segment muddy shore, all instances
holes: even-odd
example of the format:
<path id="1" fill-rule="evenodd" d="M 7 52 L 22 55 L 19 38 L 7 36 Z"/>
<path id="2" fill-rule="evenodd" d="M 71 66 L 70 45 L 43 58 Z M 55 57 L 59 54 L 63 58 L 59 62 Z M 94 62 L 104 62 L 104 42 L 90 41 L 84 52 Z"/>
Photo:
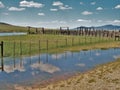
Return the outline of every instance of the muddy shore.
<path id="1" fill-rule="evenodd" d="M 103 65 L 100 65 L 94 69 L 85 73 L 75 75 L 71 77 L 64 80 L 63 79 L 50 83 L 46 86 L 45 84 L 45 86 L 39 85 L 39 86 L 37 85 L 29 87 L 15 85 L 14 88 L 16 90 L 120 90 L 120 59 L 117 60 Z"/>

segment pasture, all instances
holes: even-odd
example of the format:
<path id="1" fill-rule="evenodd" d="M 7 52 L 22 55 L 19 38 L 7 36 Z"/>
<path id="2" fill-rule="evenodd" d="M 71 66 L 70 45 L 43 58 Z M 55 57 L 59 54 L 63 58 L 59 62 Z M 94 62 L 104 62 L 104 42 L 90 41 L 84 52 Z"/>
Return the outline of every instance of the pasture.
<path id="1" fill-rule="evenodd" d="M 0 37 L 0 41 L 3 41 L 4 45 L 4 55 L 5 57 L 14 56 L 32 55 L 43 53 L 49 52 L 53 53 L 51 52 L 61 52 L 67 50 L 74 50 L 89 49 L 102 48 L 115 47 L 119 46 L 119 41 L 114 41 L 114 39 L 113 38 L 101 37 L 85 36 L 81 36 L 65 35 L 59 35 L 43 34 L 28 34 L 30 35 L 14 36 L 4 36 Z"/>

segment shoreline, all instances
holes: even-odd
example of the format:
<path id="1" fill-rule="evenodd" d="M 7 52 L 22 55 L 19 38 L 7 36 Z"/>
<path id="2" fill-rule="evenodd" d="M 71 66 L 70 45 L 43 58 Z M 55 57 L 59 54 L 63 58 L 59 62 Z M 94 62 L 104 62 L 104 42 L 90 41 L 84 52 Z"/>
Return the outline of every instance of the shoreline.
<path id="1" fill-rule="evenodd" d="M 120 73 L 120 59 L 118 59 L 116 60 L 105 64 L 99 65 L 92 69 L 87 71 L 87 72 L 73 74 L 72 76 L 68 77 L 65 78 L 65 77 L 61 79 L 60 77 L 58 80 L 53 80 L 52 82 L 52 79 L 49 83 L 45 83 L 45 85 L 39 84 L 34 85 L 29 87 L 28 85 L 28 87 L 16 85 L 15 88 L 15 90 L 89 90 L 87 89 L 92 90 L 119 90 L 120 88 L 120 75 L 119 77 Z"/>

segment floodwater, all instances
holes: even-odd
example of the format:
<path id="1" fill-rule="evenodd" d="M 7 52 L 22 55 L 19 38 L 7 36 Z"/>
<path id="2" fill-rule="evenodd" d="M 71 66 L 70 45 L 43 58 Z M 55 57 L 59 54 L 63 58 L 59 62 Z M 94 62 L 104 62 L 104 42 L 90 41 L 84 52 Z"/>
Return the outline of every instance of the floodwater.
<path id="1" fill-rule="evenodd" d="M 0 36 L 9 36 L 22 35 L 27 35 L 27 33 L 21 32 L 9 32 L 5 33 L 0 33 Z"/>
<path id="2" fill-rule="evenodd" d="M 36 83 L 40 83 L 47 80 L 64 75 L 71 75 L 79 72 L 81 73 L 90 70 L 98 65 L 110 62 L 115 60 L 118 58 L 120 58 L 120 48 L 110 48 L 112 49 L 108 49 L 100 50 L 102 49 L 90 50 L 82 51 L 78 52 L 74 52 L 66 51 L 62 53 L 48 54 L 43 54 L 29 57 L 11 58 L 3 58 L 3 63 L 2 60 L 0 60 L 0 64 L 3 66 L 3 70 L 4 71 L 0 70 L 0 90 L 10 90 L 14 89 L 14 86 L 17 85 L 23 85 L 30 86 L 35 84 Z"/>

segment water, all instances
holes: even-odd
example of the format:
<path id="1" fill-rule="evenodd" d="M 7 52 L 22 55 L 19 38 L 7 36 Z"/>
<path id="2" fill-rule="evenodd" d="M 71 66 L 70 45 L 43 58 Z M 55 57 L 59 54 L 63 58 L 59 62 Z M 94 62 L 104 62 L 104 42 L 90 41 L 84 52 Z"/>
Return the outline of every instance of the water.
<path id="1" fill-rule="evenodd" d="M 7 33 L 0 33 L 0 36 L 8 36 L 21 35 L 27 35 L 27 33 L 21 32 L 11 32 Z"/>
<path id="2" fill-rule="evenodd" d="M 11 90 L 14 88 L 14 85 L 25 85 L 30 86 L 36 83 L 40 83 L 43 81 L 48 80 L 52 78 L 58 77 L 62 75 L 68 75 L 80 72 L 85 72 L 89 70 L 90 70 L 98 65 L 113 61 L 120 57 L 120 48 L 111 48 L 113 49 L 99 50 L 101 49 L 76 52 L 65 51 L 64 53 L 48 54 L 43 54 L 36 56 L 27 57 L 15 58 L 4 58 L 4 62 L 3 63 L 4 67 L 4 71 L 1 70 L 0 73 L 0 90 L 10 90 L 10 88 L 12 88 Z M 0 62 L 1 64 L 1 59 Z"/>

